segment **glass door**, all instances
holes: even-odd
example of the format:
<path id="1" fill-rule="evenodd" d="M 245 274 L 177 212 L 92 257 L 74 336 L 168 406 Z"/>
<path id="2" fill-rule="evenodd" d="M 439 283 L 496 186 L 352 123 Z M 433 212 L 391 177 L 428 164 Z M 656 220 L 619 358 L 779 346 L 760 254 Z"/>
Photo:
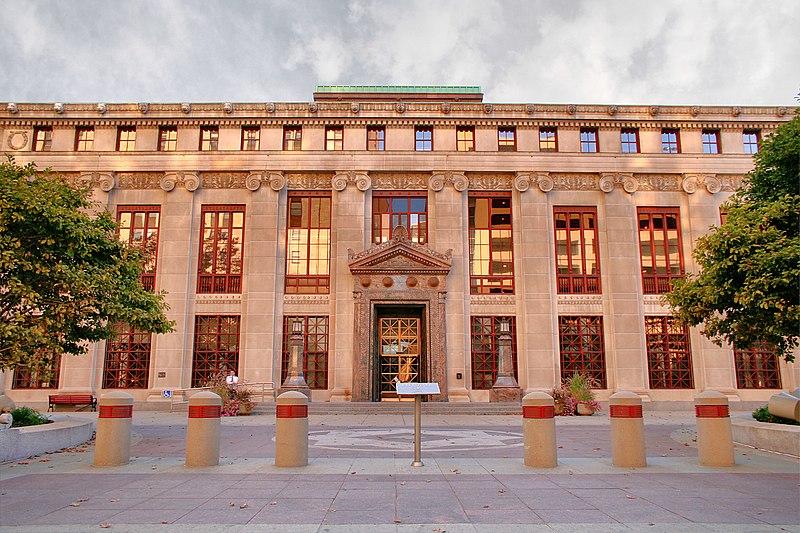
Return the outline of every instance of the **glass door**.
<path id="1" fill-rule="evenodd" d="M 402 318 L 388 317 L 379 319 L 380 373 L 380 386 L 381 400 L 392 400 L 397 399 L 395 382 L 418 382 L 420 373 L 420 318 Z"/>

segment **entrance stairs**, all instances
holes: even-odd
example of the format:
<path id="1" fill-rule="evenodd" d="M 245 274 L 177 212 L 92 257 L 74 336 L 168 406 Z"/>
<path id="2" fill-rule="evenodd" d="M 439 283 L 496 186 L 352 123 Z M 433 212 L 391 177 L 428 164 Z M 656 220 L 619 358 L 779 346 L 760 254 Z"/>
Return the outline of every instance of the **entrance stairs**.
<path id="1" fill-rule="evenodd" d="M 308 406 L 310 415 L 357 415 L 366 414 L 409 415 L 413 416 L 414 406 L 414 401 L 407 401 L 399 402 L 309 402 Z M 520 404 L 512 403 L 474 403 L 422 402 L 422 414 L 450 415 L 521 415 L 522 410 Z M 254 414 L 274 415 L 276 403 L 257 403 L 254 408 Z"/>

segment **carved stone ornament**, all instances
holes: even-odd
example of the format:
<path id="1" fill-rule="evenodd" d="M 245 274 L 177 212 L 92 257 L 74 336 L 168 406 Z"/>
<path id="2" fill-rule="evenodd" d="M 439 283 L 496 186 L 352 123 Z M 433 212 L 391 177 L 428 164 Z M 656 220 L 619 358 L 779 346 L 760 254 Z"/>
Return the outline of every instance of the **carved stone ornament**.
<path id="1" fill-rule="evenodd" d="M 153 172 L 120 172 L 116 174 L 117 188 L 128 190 L 155 190 L 160 188 L 160 181 L 163 176 L 163 173 Z"/>
<path id="2" fill-rule="evenodd" d="M 742 112 L 742 108 L 739 106 L 735 106 L 732 111 L 732 115 L 735 117 L 738 117 Z"/>
<path id="3" fill-rule="evenodd" d="M 355 102 L 351 104 L 351 112 L 355 114 L 358 114 L 360 111 L 360 104 L 356 102 Z"/>
<path id="4" fill-rule="evenodd" d="M 63 114 L 65 109 L 65 107 L 63 103 L 55 103 L 54 106 L 54 111 L 58 114 Z"/>
<path id="5" fill-rule="evenodd" d="M 705 175 L 704 178 L 705 185 L 708 192 L 712 194 L 715 194 L 721 191 L 722 187 L 721 181 L 713 175 Z"/>
<path id="6" fill-rule="evenodd" d="M 609 193 L 613 191 L 615 187 L 615 180 L 616 176 L 613 174 L 605 173 L 601 175 L 598 186 L 601 191 L 605 193 Z"/>
<path id="7" fill-rule="evenodd" d="M 450 271 L 452 259 L 452 249 L 442 254 L 431 249 L 426 246 L 409 240 L 408 232 L 404 227 L 400 226 L 393 229 L 392 239 L 383 243 L 375 245 L 357 254 L 348 248 L 348 261 L 350 270 L 357 280 L 360 276 L 369 275 L 376 279 L 384 276 L 405 275 L 426 275 L 430 276 L 445 275 Z M 386 287 L 385 277 L 382 281 Z"/>
<path id="8" fill-rule="evenodd" d="M 167 172 L 160 181 L 160 186 L 164 191 L 169 192 L 173 190 L 177 184 L 183 184 L 187 191 L 194 192 L 199 188 L 201 181 L 198 172 L 180 171 L 174 172 Z"/>
<path id="9" fill-rule="evenodd" d="M 537 184 L 540 190 L 546 193 L 552 190 L 554 186 L 554 181 L 549 173 L 537 173 Z"/>
<path id="10" fill-rule="evenodd" d="M 451 111 L 451 104 L 446 102 L 441 104 L 441 112 L 444 114 L 449 114 Z"/>
<path id="11" fill-rule="evenodd" d="M 191 112 L 191 105 L 188 103 L 182 103 L 181 105 L 181 109 L 184 114 L 187 114 Z"/>
<path id="12" fill-rule="evenodd" d="M 609 105 L 607 111 L 609 116 L 615 116 L 618 111 L 618 107 L 615 105 Z"/>
<path id="13" fill-rule="evenodd" d="M 268 113 L 274 113 L 276 109 L 276 107 L 275 103 L 270 102 L 265 104 L 265 111 Z"/>
<path id="14" fill-rule="evenodd" d="M 283 172 L 277 171 L 253 171 L 246 177 L 245 185 L 248 190 L 255 191 L 259 189 L 263 183 L 269 183 L 271 189 L 277 192 L 283 189 L 288 184 Z"/>
<path id="15" fill-rule="evenodd" d="M 247 174 L 236 172 L 204 172 L 201 177 L 202 179 L 202 187 L 205 189 L 242 189 L 246 187 Z"/>
<path id="16" fill-rule="evenodd" d="M 223 104 L 223 110 L 226 114 L 230 114 L 233 112 L 234 108 L 233 103 L 227 102 Z"/>
<path id="17" fill-rule="evenodd" d="M 632 194 L 638 190 L 639 186 L 639 182 L 632 174 L 626 175 L 621 175 L 623 187 L 624 191 L 630 194 Z"/>
<path id="18" fill-rule="evenodd" d="M 696 117 L 699 115 L 701 108 L 698 106 L 692 106 L 690 110 L 690 113 L 692 117 Z"/>
<path id="19" fill-rule="evenodd" d="M 659 114 L 660 110 L 659 106 L 650 106 L 649 110 L 649 114 L 652 116 L 655 116 Z"/>
<path id="20" fill-rule="evenodd" d="M 117 182 L 116 177 L 114 172 L 86 172 L 80 173 L 75 182 L 76 185 L 80 187 L 93 188 L 97 187 L 104 192 L 109 192 L 116 186 Z"/>
<path id="21" fill-rule="evenodd" d="M 471 173 L 469 177 L 469 184 L 468 188 L 471 190 L 488 190 L 492 191 L 511 190 L 513 186 L 513 181 L 509 175 L 503 174 L 496 174 L 492 173 L 484 174 L 473 174 Z"/>
<path id="22" fill-rule="evenodd" d="M 148 103 L 143 102 L 138 104 L 138 108 L 141 113 L 143 114 L 147 114 L 149 110 L 149 103 Z"/>
<path id="23" fill-rule="evenodd" d="M 698 187 L 698 184 L 702 182 L 702 177 L 695 175 L 686 175 L 683 180 L 682 185 L 683 190 L 688 194 L 692 194 L 696 192 Z"/>
<path id="24" fill-rule="evenodd" d="M 397 102 L 395 106 L 395 108 L 396 112 L 401 114 L 405 112 L 406 108 L 406 104 L 403 102 Z"/>
<path id="25" fill-rule="evenodd" d="M 310 104 L 309 102 L 308 108 L 309 112 L 313 113 L 317 113 L 319 109 L 319 107 L 317 103 L 315 102 L 311 102 Z"/>
<path id="26" fill-rule="evenodd" d="M 570 104 L 569 106 L 568 104 L 567 110 L 568 114 L 573 115 L 575 114 L 577 110 L 577 106 L 574 104 Z"/>
<path id="27" fill-rule="evenodd" d="M 789 108 L 782 106 L 777 109 L 777 116 L 781 117 L 787 114 Z"/>
<path id="28" fill-rule="evenodd" d="M 98 181 L 99 187 L 103 192 L 109 192 L 116 187 L 117 183 L 116 177 L 114 172 L 107 173 L 100 173 Z"/>
<path id="29" fill-rule="evenodd" d="M 468 189 L 469 185 L 469 179 L 462 173 L 456 173 L 449 172 L 445 173 L 433 173 L 429 181 L 429 188 L 436 192 L 441 191 L 444 187 L 445 183 L 451 183 L 456 191 L 462 192 Z"/>
<path id="30" fill-rule="evenodd" d="M 424 190 L 428 188 L 429 175 L 423 174 L 412 174 L 403 173 L 399 174 L 380 174 L 370 175 L 373 190 Z"/>
<path id="31" fill-rule="evenodd" d="M 107 106 L 107 104 L 103 103 L 98 103 L 97 105 L 97 109 L 98 113 L 102 115 L 106 113 L 108 109 Z"/>
<path id="32" fill-rule="evenodd" d="M 332 176 L 328 173 L 286 173 L 287 187 L 294 190 L 330 190 L 331 186 Z"/>
<path id="33" fill-rule="evenodd" d="M 7 144 L 11 150 L 21 150 L 27 146 L 28 142 L 28 135 L 27 131 L 21 130 L 12 130 L 8 132 L 7 140 Z"/>
<path id="34" fill-rule="evenodd" d="M 491 114 L 493 111 L 493 105 L 491 104 L 484 104 L 483 109 L 485 114 Z"/>
<path id="35" fill-rule="evenodd" d="M 523 192 L 527 191 L 530 187 L 532 179 L 530 173 L 517 173 L 514 179 L 513 184 L 514 188 L 518 191 Z"/>
<path id="36" fill-rule="evenodd" d="M 346 188 L 348 184 L 355 184 L 358 189 L 363 192 L 368 190 L 372 184 L 369 175 L 365 172 L 360 172 L 350 171 L 348 172 L 342 172 L 338 173 L 332 178 L 331 185 L 334 190 L 342 191 Z"/>
<path id="37" fill-rule="evenodd" d="M 16 103 L 8 103 L 7 106 L 7 110 L 12 114 L 17 114 L 18 112 L 18 107 Z"/>

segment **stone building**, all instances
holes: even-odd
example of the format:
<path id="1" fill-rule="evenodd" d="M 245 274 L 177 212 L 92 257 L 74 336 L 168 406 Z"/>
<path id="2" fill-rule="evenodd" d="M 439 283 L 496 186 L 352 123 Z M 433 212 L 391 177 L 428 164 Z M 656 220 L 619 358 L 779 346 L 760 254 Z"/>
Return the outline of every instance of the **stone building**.
<path id="1" fill-rule="evenodd" d="M 488 402 L 498 374 L 501 341 L 510 342 L 514 374 L 522 392 L 551 389 L 561 377 L 582 370 L 598 379 L 601 399 L 618 390 L 632 390 L 651 401 L 690 401 L 699 390 L 718 389 L 734 400 L 763 401 L 777 389 L 800 387 L 799 371 L 764 349 L 741 352 L 712 344 L 696 330 L 676 325 L 660 298 L 672 279 L 697 270 L 691 254 L 693 242 L 721 220 L 720 206 L 741 184 L 761 140 L 795 112 L 784 107 L 571 105 L 485 103 L 479 87 L 418 87 L 318 86 L 312 102 L 280 103 L 1 104 L 0 150 L 92 186 L 96 201 L 120 220 L 120 239 L 146 247 L 150 258 L 142 283 L 166 293 L 176 332 L 152 337 L 120 326 L 118 339 L 93 345 L 84 357 L 65 357 L 51 380 L 20 369 L 0 375 L 0 391 L 20 402 L 43 401 L 52 390 L 96 393 L 121 387 L 141 402 L 160 402 L 164 391 L 201 386 L 214 371 L 234 369 L 243 380 L 280 386 L 288 366 L 287 338 L 295 322 L 302 333 L 305 374 L 314 401 L 373 401 L 392 399 L 393 379 L 439 382 L 444 402 Z"/>

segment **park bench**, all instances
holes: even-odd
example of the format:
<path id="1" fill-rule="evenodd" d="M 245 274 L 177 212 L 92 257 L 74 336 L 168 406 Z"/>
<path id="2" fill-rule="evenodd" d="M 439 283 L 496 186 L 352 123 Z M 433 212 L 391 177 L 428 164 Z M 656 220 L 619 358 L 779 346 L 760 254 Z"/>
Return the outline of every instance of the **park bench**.
<path id="1" fill-rule="evenodd" d="M 49 395 L 49 404 L 48 411 L 54 411 L 56 405 L 83 405 L 90 406 L 96 412 L 97 400 L 92 394 L 58 394 L 56 395 Z"/>

